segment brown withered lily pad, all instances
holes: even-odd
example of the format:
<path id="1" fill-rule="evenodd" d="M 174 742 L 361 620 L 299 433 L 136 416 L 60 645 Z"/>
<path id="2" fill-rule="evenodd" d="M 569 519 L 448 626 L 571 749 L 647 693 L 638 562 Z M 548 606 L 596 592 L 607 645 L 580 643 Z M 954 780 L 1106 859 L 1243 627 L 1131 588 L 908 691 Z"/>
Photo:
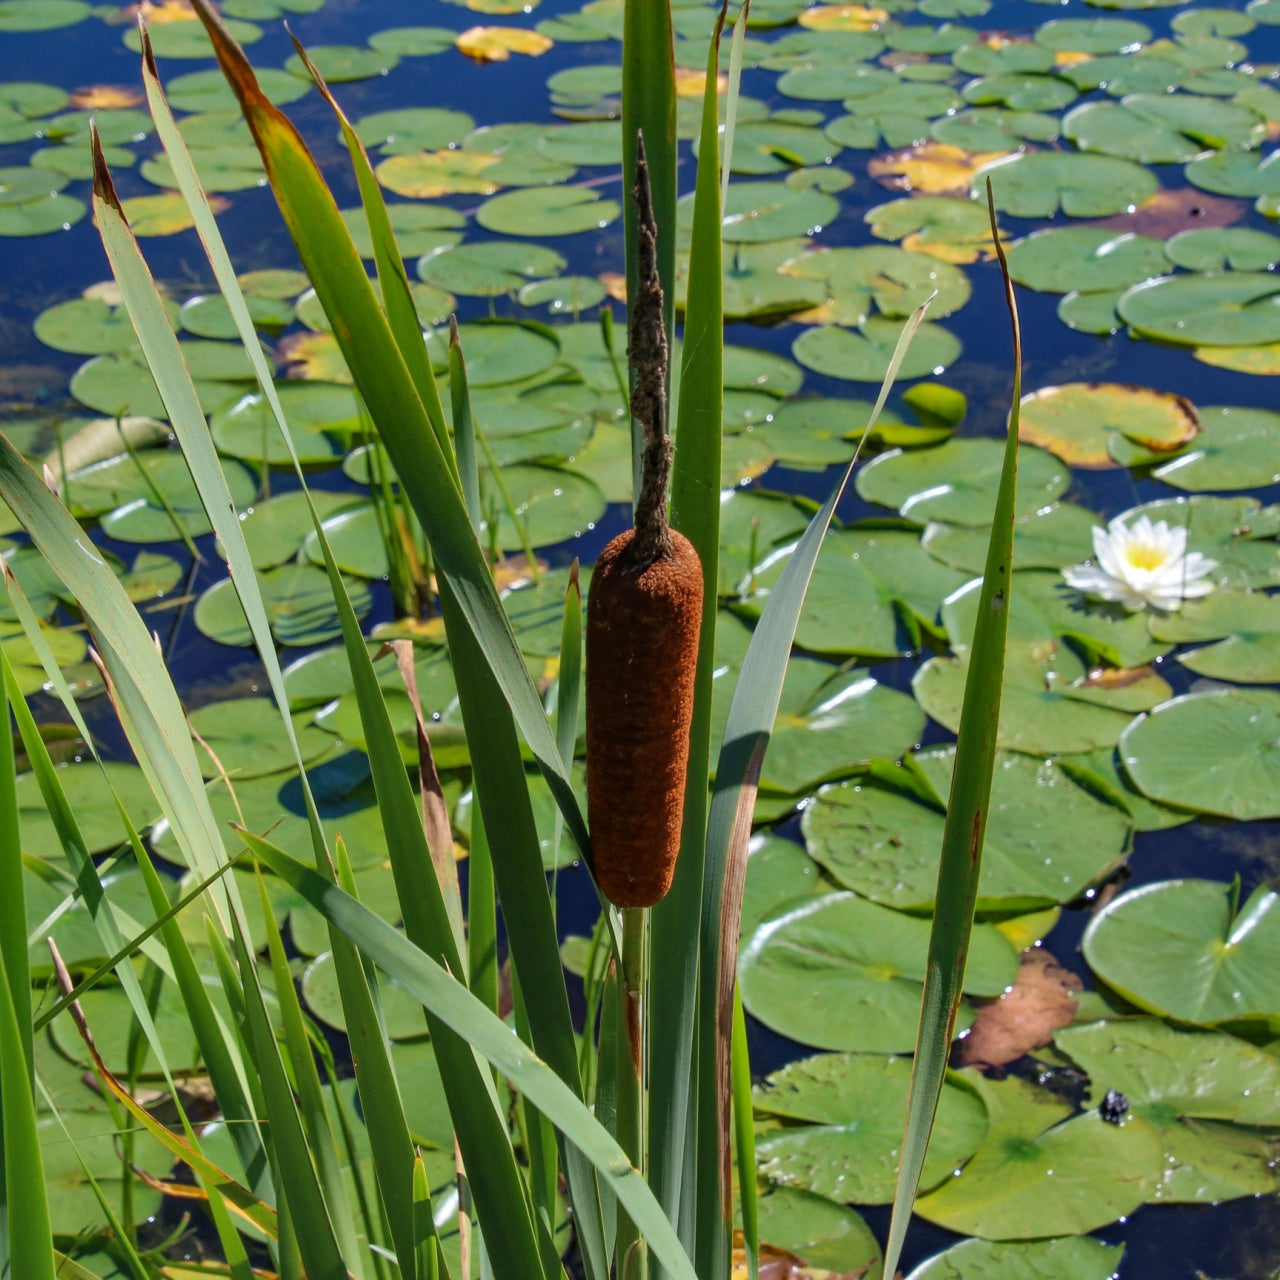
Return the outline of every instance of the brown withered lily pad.
<path id="1" fill-rule="evenodd" d="M 1132 212 L 1094 221 L 1090 225 L 1164 239 L 1184 230 L 1230 226 L 1239 221 L 1250 207 L 1246 200 L 1221 197 L 1189 187 L 1162 189 Z"/>
<path id="2" fill-rule="evenodd" d="M 1076 1012 L 1075 993 L 1082 989 L 1081 978 L 1059 965 L 1053 955 L 1043 948 L 1032 948 L 1023 953 L 1018 975 L 1013 985 L 999 999 L 983 1008 L 974 1024 L 958 1046 L 960 1065 L 984 1068 L 1001 1067 L 1051 1042 L 1055 1030 L 1072 1023 Z"/>

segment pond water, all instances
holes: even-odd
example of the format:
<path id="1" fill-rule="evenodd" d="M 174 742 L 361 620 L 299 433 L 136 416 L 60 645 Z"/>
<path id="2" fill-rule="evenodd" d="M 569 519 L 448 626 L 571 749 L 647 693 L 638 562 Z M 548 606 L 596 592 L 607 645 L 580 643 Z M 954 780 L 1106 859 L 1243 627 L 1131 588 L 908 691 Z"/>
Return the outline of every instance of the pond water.
<path id="1" fill-rule="evenodd" d="M 1280 361 L 1279 180 L 1263 163 L 1280 131 L 1280 3 L 1222 7 L 901 1 L 875 13 L 774 0 L 750 34 L 730 217 L 733 357 L 726 380 L 729 561 L 723 595 L 749 620 L 768 581 L 767 551 L 796 535 L 806 515 L 786 497 L 825 498 L 862 416 L 816 399 L 873 399 L 888 335 L 927 289 L 942 290 L 915 371 L 965 395 L 968 411 L 953 441 L 896 437 L 847 493 L 799 643 L 827 663 L 860 664 L 856 679 L 801 659 L 756 815 L 792 845 L 764 844 L 747 891 L 753 923 L 840 886 L 858 891 L 849 910 L 922 907 L 933 895 L 902 846 L 937 834 L 918 782 L 945 789 L 958 670 L 947 649 L 967 637 L 963 595 L 991 496 L 982 441 L 1003 431 L 1011 380 L 1001 280 L 964 208 L 976 153 L 1016 153 L 992 171 L 1020 294 L 1027 392 L 1043 391 L 1024 468 L 1023 609 L 1014 606 L 1017 683 L 1006 718 L 1002 846 L 1046 867 L 1040 878 L 1010 873 L 983 890 L 989 919 L 1064 906 L 1025 928 L 1092 991 L 1102 969 L 1114 988 L 1188 1026 L 1232 1021 L 1178 1002 L 1175 981 L 1143 967 L 1161 937 L 1120 945 L 1099 921 L 1086 964 L 1084 932 L 1119 888 L 1240 877 L 1239 903 L 1280 878 L 1280 775 L 1269 761 L 1280 665 L 1280 624 L 1266 591 L 1280 584 L 1274 481 L 1280 474 L 1280 417 L 1270 413 Z M 242 0 L 256 68 L 282 68 L 292 52 L 279 12 L 307 47 L 346 46 L 324 62 L 353 121 L 404 108 L 437 110 L 366 125 L 365 140 L 398 209 L 427 191 L 447 214 L 411 226 L 424 321 L 438 326 L 456 305 L 495 450 L 555 595 L 573 556 L 588 563 L 626 522 L 625 436 L 598 335 L 599 280 L 622 270 L 621 193 L 609 117 L 619 51 L 613 0 L 547 0 L 520 13 L 489 4 Z M 66 0 L 0 1 L 0 424 L 33 457 L 97 414 L 153 412 L 109 293 L 63 308 L 109 274 L 88 217 L 83 103 L 95 106 L 121 196 L 147 198 L 168 189 L 156 142 L 137 106 L 89 87 L 140 85 L 123 15 Z M 1182 1135 L 1188 1183 L 1080 1228 L 1124 1249 L 1122 1276 L 1271 1278 L 1280 1266 L 1272 1142 L 1280 1106 L 1194 1109 L 1185 1079 L 1145 1101 Z M 129 459 L 71 477 L 70 495 L 101 522 L 94 535 L 132 567 L 190 708 L 210 706 L 209 734 L 229 732 L 214 707 L 261 692 L 261 669 L 238 638 L 216 555 L 195 563 Z M 208 82 L 174 80 L 210 68 L 177 4 L 153 13 L 161 70 L 224 207 L 219 222 L 240 271 L 296 270 L 297 259 L 272 199 Z M 1153 508 L 1214 562 L 1214 594 L 1167 617 L 1065 603 L 1059 569 L 1091 558 L 1093 523 L 1190 494 L 1194 502 Z M 178 305 L 221 448 L 262 526 L 261 427 L 223 328 L 194 232 L 140 225 L 147 260 Z M 301 280 L 257 279 L 257 304 L 310 426 L 314 483 L 337 511 L 365 494 L 368 462 L 339 469 L 360 419 Z M 756 1079 L 821 1049 L 908 1050 L 896 1026 L 842 1033 L 785 1011 L 785 964 L 760 943 L 743 979 Z M 299 657 L 324 647 L 335 629 L 306 611 L 302 512 L 283 509 L 292 478 L 273 469 L 261 565 L 279 586 L 277 637 Z M 994 1227 L 969 1205 L 939 1203 L 912 1227 L 903 1261 L 907 1272 L 966 1234 L 1038 1236 L 1016 1216 Z M 359 508 L 339 542 L 370 627 L 396 617 L 369 511 Z M 1265 946 L 1241 963 L 1250 1003 L 1232 1029 L 1265 1046 L 1280 1036 L 1275 910 Z M 345 208 L 358 197 L 327 107 L 299 81 L 288 106 Z M 477 64 L 452 48 L 449 35 L 482 24 L 546 32 L 545 50 Z M 1068 1058 L 1073 1031 L 1014 1070 L 1081 1103 L 1088 1044 Z M 318 665 L 294 673 L 323 757 L 350 713 Z M 966 152 L 905 156 L 919 197 L 868 175 L 868 166 L 930 135 Z M 679 7 L 680 66 L 703 66 L 710 10 Z M 577 869 L 562 878 L 569 932 L 588 931 L 595 898 Z M 770 1130 L 762 1135 L 767 1174 L 804 1186 L 803 1160 Z M 19 550 L 12 562 L 51 620 L 75 620 Z M 871 781 L 857 771 L 867 753 L 893 760 L 918 746 L 919 770 Z M 331 758 L 335 824 L 359 808 L 342 758 Z M 104 700 L 88 691 L 83 708 L 109 749 L 124 751 Z M 518 531 L 494 494 L 499 543 L 518 551 Z M 568 189 L 600 200 L 588 213 L 539 195 Z M 429 676 L 446 722 L 451 685 L 438 660 Z M 1027 170 L 1031 158 L 1094 159 L 1093 167 Z M 267 768 L 254 803 L 279 805 L 281 780 Z M 1166 887 L 1159 912 L 1196 913 L 1178 895 L 1197 887 Z M 460 834 L 468 826 L 460 772 L 448 786 Z M 888 1213 L 871 1194 L 864 1218 L 883 1239 Z M 1136 1009 L 1087 995 L 1090 1018 Z M 556 326 L 495 331 L 477 322 L 492 318 Z M 683 143 L 680 191 L 691 190 L 695 164 Z M 92 684 L 73 641 L 64 661 Z M 1082 683 L 1094 663 L 1126 673 Z M 879 703 L 850 692 L 870 674 Z M 37 695 L 42 718 L 65 718 Z M 151 548 L 169 560 L 134 565 Z"/>

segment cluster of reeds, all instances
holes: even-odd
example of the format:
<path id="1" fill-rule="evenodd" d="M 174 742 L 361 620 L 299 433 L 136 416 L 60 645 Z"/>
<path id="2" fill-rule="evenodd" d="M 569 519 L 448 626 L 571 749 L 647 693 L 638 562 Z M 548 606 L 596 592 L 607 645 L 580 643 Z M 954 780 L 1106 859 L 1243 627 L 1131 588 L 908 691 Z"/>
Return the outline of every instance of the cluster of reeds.
<path id="1" fill-rule="evenodd" d="M 238 832 L 263 875 L 282 879 L 327 919 L 376 1184 L 347 1193 L 358 1119 L 330 1092 L 263 889 L 274 992 L 267 992 L 176 690 L 134 607 L 74 519 L 1 435 L 0 492 L 81 607 L 123 726 L 197 885 L 180 903 L 131 828 L 130 847 L 150 892 L 153 920 L 124 923 L 106 898 L 39 732 L 8 678 L 12 709 L 74 878 L 112 961 L 77 982 L 60 970 L 63 995 L 36 1014 L 32 1004 L 12 768 L 0 761 L 0 1098 L 3 1114 L 0 1274 L 23 1280 L 93 1276 L 57 1251 L 50 1235 L 36 1128 L 32 1036 L 97 980 L 118 981 L 176 1099 L 176 1084 L 153 1018 L 158 999 L 183 1005 L 236 1153 L 236 1170 L 218 1167 L 179 1104 L 177 1126 L 164 1126 L 96 1059 L 122 1130 L 145 1129 L 191 1169 L 226 1259 L 217 1275 L 252 1276 L 247 1226 L 284 1280 L 426 1280 L 448 1275 L 425 1163 L 405 1114 L 415 1081 L 396 1078 L 380 1013 L 375 970 L 391 976 L 423 1005 L 453 1123 L 461 1207 L 461 1274 L 547 1280 L 564 1275 L 558 1197 L 567 1194 L 579 1268 L 591 1280 L 645 1275 L 724 1280 L 730 1270 L 730 1133 L 736 1129 L 747 1257 L 756 1260 L 748 1063 L 734 994 L 739 912 L 754 794 L 809 576 L 853 463 L 799 541 L 752 638 L 721 742 L 710 741 L 710 699 L 717 575 L 721 402 L 719 27 L 708 64 L 679 405 L 671 406 L 665 355 L 671 346 L 675 227 L 675 97 L 667 0 L 627 0 L 624 57 L 624 180 L 641 195 L 627 211 L 637 526 L 606 549 L 591 587 L 587 629 L 589 828 L 570 783 L 580 684 L 581 604 L 575 584 L 565 602 L 562 672 L 550 715 L 515 642 L 480 535 L 476 444 L 468 413 L 455 411 L 451 435 L 380 192 L 360 141 L 313 69 L 343 128 L 372 234 L 380 290 L 375 293 L 327 187 L 295 128 L 267 98 L 207 0 L 194 0 L 261 152 L 276 198 L 430 553 L 464 718 L 478 804 L 465 923 L 444 820 L 424 823 L 365 643 L 316 516 L 315 523 L 342 626 L 404 923 L 396 930 L 360 903 L 345 846 L 326 840 L 302 769 L 315 861 L 306 867 L 256 832 Z M 888 1264 L 896 1260 L 946 1063 L 972 913 L 993 755 L 1009 585 L 1015 433 L 1011 436 L 974 646 Z M 278 706 L 288 703 L 253 566 L 180 350 L 95 143 L 95 215 L 120 291 L 223 550 Z M 521 753 L 530 750 L 603 894 L 590 1021 L 579 1049 Z M 290 431 L 216 224 L 168 107 L 144 37 L 143 79 L 158 131 L 284 440 Z M 497 1015 L 496 903 L 517 904 L 503 916 L 514 982 L 514 1031 Z M 101 1203 L 120 1265 L 138 1280 L 155 1274 L 106 1196 Z M 211 996 L 175 916 L 198 916 L 223 981 Z M 449 393 L 466 410 L 465 365 L 454 342 Z M 80 713 L 46 649 L 48 677 L 75 719 Z"/>

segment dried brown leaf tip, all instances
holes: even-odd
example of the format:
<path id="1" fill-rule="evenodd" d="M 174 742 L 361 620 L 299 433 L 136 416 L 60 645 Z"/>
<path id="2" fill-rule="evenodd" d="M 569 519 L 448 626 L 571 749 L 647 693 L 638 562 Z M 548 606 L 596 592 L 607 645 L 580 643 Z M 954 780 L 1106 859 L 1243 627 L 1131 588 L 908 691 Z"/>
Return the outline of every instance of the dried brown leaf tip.
<path id="1" fill-rule="evenodd" d="M 959 1046 L 959 1065 L 989 1068 L 1001 1067 L 1050 1042 L 1054 1031 L 1072 1022 L 1077 1008 L 1075 993 L 1083 988 L 1078 975 L 1062 967 L 1051 954 L 1042 948 L 1032 948 L 1023 953 L 1019 972 L 1013 985 L 998 1000 L 982 1009 L 972 1027 Z"/>
<path id="2" fill-rule="evenodd" d="M 703 570 L 692 543 L 668 526 L 665 508 L 672 447 L 666 430 L 666 392 L 669 355 L 655 255 L 655 226 L 642 140 L 638 149 L 636 196 L 640 222 L 639 291 L 632 310 L 629 349 L 634 375 L 631 415 L 643 428 L 645 445 L 641 490 L 635 508 L 635 526 L 608 543 L 594 570 L 588 599 L 586 692 L 588 805 L 594 874 L 603 894 L 618 907 L 648 907 L 660 901 L 670 887 L 679 850 L 703 596 Z"/>

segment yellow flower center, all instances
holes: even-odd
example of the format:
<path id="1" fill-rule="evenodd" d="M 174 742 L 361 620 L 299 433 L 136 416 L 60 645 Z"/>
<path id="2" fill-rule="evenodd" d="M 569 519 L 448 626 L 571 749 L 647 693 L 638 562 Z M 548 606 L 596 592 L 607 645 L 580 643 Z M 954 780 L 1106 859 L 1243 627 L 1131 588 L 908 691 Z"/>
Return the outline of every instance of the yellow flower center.
<path id="1" fill-rule="evenodd" d="M 1158 568 L 1168 559 L 1165 549 L 1150 543 L 1130 543 L 1125 550 L 1125 556 L 1130 565 L 1135 568 L 1145 570 L 1150 570 Z"/>

